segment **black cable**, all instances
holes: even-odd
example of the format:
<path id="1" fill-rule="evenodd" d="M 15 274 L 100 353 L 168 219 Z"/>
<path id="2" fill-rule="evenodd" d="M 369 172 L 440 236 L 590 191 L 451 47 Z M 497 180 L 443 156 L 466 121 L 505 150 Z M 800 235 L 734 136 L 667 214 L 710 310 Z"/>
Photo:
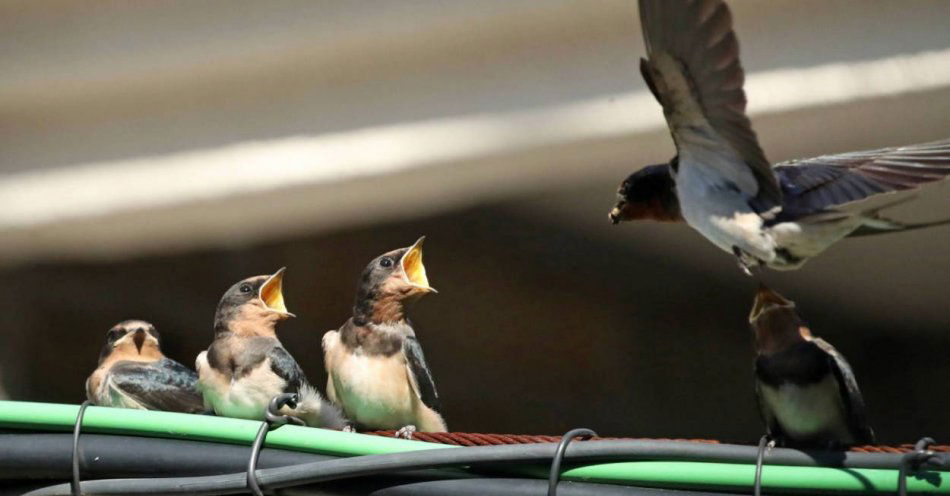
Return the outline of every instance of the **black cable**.
<path id="1" fill-rule="evenodd" d="M 342 481 L 311 486 L 301 486 L 280 490 L 281 496 L 348 495 L 377 496 L 537 496 L 545 491 L 547 481 L 540 479 L 508 478 L 483 478 L 475 479 L 399 482 L 385 481 L 372 485 L 366 484 L 364 480 Z M 709 492 L 693 490 L 661 489 L 605 484 L 563 481 L 557 493 L 562 496 L 740 496 L 735 493 Z"/>
<path id="2" fill-rule="evenodd" d="M 562 436 L 562 438 L 558 444 L 549 470 L 548 487 L 547 496 L 556 496 L 558 481 L 560 477 L 560 470 L 563 458 L 567 447 L 572 440 L 577 437 L 581 437 L 590 438 L 598 435 L 593 430 L 585 428 L 578 428 L 569 431 Z"/>
<path id="3" fill-rule="evenodd" d="M 276 488 L 409 470 L 477 465 L 510 470 L 512 463 L 547 463 L 551 458 L 553 443 L 434 449 L 389 454 L 352 457 L 257 471 L 259 479 L 265 487 Z M 753 464 L 757 455 L 757 447 L 669 441 L 626 440 L 576 444 L 564 458 L 572 462 L 592 462 L 648 460 L 692 461 Z M 189 494 L 212 495 L 240 492 L 246 490 L 246 472 L 219 476 L 136 480 L 115 480 L 87 481 L 84 485 L 97 494 Z M 770 461 L 782 465 L 898 469 L 903 455 L 842 452 L 807 452 L 786 448 L 776 448 L 770 452 Z M 68 496 L 68 488 L 59 485 L 28 493 L 34 496 Z M 950 460 L 950 454 L 937 454 L 927 462 Z"/>
<path id="4" fill-rule="evenodd" d="M 86 408 L 91 405 L 91 401 L 87 400 L 80 405 L 74 426 L 73 433 L 72 458 L 71 457 L 72 478 L 70 483 L 70 487 L 72 496 L 81 496 L 81 483 L 79 459 L 79 440 L 81 431 L 81 427 Z"/>
<path id="5" fill-rule="evenodd" d="M 78 460 L 82 469 L 83 487 L 88 479 L 216 475 L 245 471 L 248 461 L 248 447 L 243 445 L 187 440 L 84 433 L 81 438 L 81 448 Z M 70 480 L 72 475 L 72 433 L 38 433 L 34 434 L 0 434 L 0 481 L 25 480 Z M 260 453 L 259 467 L 263 469 L 333 459 L 337 457 L 270 448 L 263 448 Z"/>
<path id="6" fill-rule="evenodd" d="M 764 464 L 764 455 L 769 439 L 769 435 L 763 435 L 760 439 L 758 445 L 758 451 L 756 461 L 755 475 L 754 479 L 753 492 L 753 496 L 761 496 L 761 481 L 762 471 Z"/>

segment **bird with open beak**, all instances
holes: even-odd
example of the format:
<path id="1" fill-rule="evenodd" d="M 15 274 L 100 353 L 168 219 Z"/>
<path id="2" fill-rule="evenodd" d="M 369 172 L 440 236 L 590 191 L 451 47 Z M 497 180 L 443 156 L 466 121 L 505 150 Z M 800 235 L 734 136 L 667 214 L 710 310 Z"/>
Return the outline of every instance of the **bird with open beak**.
<path id="1" fill-rule="evenodd" d="M 881 216 L 882 209 L 910 200 L 920 187 L 950 177 L 950 140 L 803 159 L 770 165 L 745 112 L 744 74 L 739 59 L 739 50 L 728 6 L 721 0 L 639 0 L 640 17 L 648 58 L 641 59 L 640 70 L 647 86 L 662 107 L 678 155 L 667 163 L 648 166 L 630 175 L 619 187 L 617 203 L 608 215 L 612 223 L 641 220 L 685 222 L 721 249 L 736 256 L 741 268 L 749 273 L 749 267 L 763 265 L 776 270 L 794 270 L 844 237 L 879 234 L 942 225 L 950 221 L 903 223 Z"/>
<path id="2" fill-rule="evenodd" d="M 179 363 L 164 356 L 160 348 L 160 337 L 153 324 L 140 320 L 126 320 L 115 325 L 107 333 L 106 342 L 100 354 L 98 367 L 86 380 L 87 397 L 94 405 L 191 413 L 199 413 L 205 410 L 201 395 L 197 388 L 197 374 Z"/>
<path id="3" fill-rule="evenodd" d="M 754 363 L 755 392 L 768 435 L 777 442 L 800 445 L 826 447 L 874 443 L 874 436 L 866 421 L 865 404 L 854 375 L 848 362 L 832 345 L 821 339 L 813 336 L 796 311 L 795 303 L 762 285 L 757 294 L 749 319 L 753 331 L 756 355 Z"/>
<path id="4" fill-rule="evenodd" d="M 352 317 L 338 330 L 326 332 L 322 341 L 326 368 L 328 375 L 327 395 L 353 423 L 350 428 L 372 430 L 397 429 L 400 437 L 410 438 L 417 429 L 424 432 L 445 432 L 447 427 L 439 412 L 440 404 L 435 384 L 412 326 L 405 314 L 406 306 L 420 297 L 436 290 L 429 285 L 422 259 L 423 237 L 409 247 L 388 252 L 372 260 L 364 270 L 360 279 Z"/>
<path id="5" fill-rule="evenodd" d="M 281 413 L 299 418 L 307 425 L 313 427 L 342 428 L 345 424 L 337 409 L 325 401 L 310 384 L 298 364 L 276 337 L 276 327 L 278 323 L 293 316 L 286 308 L 282 292 L 282 281 L 285 268 L 271 275 L 255 276 L 236 283 L 224 294 L 217 308 L 214 324 L 214 340 L 207 350 L 199 354 L 196 363 L 201 391 L 206 405 L 218 415 L 246 419 L 263 420 L 268 403 L 276 396 L 283 393 L 296 393 L 297 401 L 295 407 L 283 406 Z"/>

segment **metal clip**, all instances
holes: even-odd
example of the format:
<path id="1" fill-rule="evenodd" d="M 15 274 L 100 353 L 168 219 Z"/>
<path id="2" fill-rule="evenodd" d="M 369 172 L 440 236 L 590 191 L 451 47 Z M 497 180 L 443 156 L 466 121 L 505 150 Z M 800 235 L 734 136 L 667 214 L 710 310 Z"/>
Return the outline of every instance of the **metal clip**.
<path id="1" fill-rule="evenodd" d="M 79 453 L 79 440 L 81 432 L 81 427 L 86 408 L 92 404 L 88 399 L 80 405 L 74 426 L 73 433 L 73 439 L 71 463 L 72 471 L 72 479 L 70 482 L 70 488 L 73 496 L 81 496 Z"/>
<path id="2" fill-rule="evenodd" d="M 556 449 L 551 465 L 549 475 L 549 479 L 548 496 L 556 496 L 557 486 L 559 480 L 562 461 L 568 444 L 576 437 L 581 437 L 587 439 L 597 436 L 596 432 L 590 429 L 584 428 L 579 428 L 571 430 L 564 434 Z"/>
<path id="3" fill-rule="evenodd" d="M 256 475 L 258 461 L 263 444 L 269 431 L 289 423 L 297 425 L 306 425 L 300 418 L 280 414 L 279 410 L 284 406 L 296 408 L 298 400 L 297 393 L 284 393 L 276 396 L 271 400 L 265 411 L 265 419 L 260 428 L 252 445 L 252 450 L 247 470 L 247 487 L 256 496 L 265 496 Z"/>
<path id="4" fill-rule="evenodd" d="M 908 470 L 917 471 L 924 464 L 936 457 L 935 453 L 928 449 L 930 445 L 935 444 L 935 439 L 928 437 L 924 437 L 917 441 L 913 451 L 906 453 L 902 458 L 901 466 L 899 471 L 898 490 L 898 496 L 907 496 L 907 483 L 906 481 Z"/>

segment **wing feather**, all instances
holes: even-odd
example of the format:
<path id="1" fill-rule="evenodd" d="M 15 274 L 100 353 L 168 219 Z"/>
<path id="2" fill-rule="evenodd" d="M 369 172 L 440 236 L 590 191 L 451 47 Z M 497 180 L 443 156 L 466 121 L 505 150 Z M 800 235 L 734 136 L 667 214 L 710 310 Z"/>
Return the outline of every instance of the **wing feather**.
<path id="1" fill-rule="evenodd" d="M 864 444 L 871 444 L 875 441 L 873 432 L 867 424 L 866 415 L 866 408 L 863 397 L 851 368 L 845 357 L 841 354 L 830 344 L 820 338 L 814 338 L 813 342 L 832 358 L 832 369 L 839 385 L 842 402 L 845 406 L 848 417 L 848 425 L 857 443 Z"/>
<path id="2" fill-rule="evenodd" d="M 109 371 L 110 384 L 131 400 L 147 409 L 193 413 L 204 412 L 203 398 L 197 388 L 197 375 L 190 369 L 171 359 L 164 358 L 155 362 L 142 362 L 124 361 L 116 363 Z"/>
<path id="3" fill-rule="evenodd" d="M 427 365 L 424 356 L 421 346 L 415 336 L 407 336 L 403 341 L 403 352 L 406 358 L 408 373 L 413 390 L 424 404 L 438 413 L 441 409 L 441 404 L 432 374 Z"/>
<path id="4" fill-rule="evenodd" d="M 734 33 L 731 12 L 722 0 L 639 0 L 642 29 L 649 58 L 641 64 L 641 72 L 652 92 L 662 106 L 678 148 L 690 146 L 683 135 L 688 127 L 696 125 L 693 107 L 698 107 L 703 119 L 711 126 L 720 147 L 728 147 L 738 159 L 732 170 L 720 171 L 728 178 L 749 178 L 747 189 L 754 186 L 756 191 L 747 191 L 765 211 L 781 203 L 781 190 L 745 112 L 744 74 L 739 58 L 739 45 Z M 688 90 L 676 83 L 685 79 Z M 669 58 L 676 62 L 672 64 L 664 62 Z"/>
<path id="5" fill-rule="evenodd" d="M 775 169 L 783 189 L 784 201 L 783 209 L 774 222 L 780 222 L 820 213 L 870 198 L 876 195 L 917 189 L 928 183 L 945 179 L 950 175 L 950 139 L 936 142 L 908 146 L 838 154 L 786 162 L 776 165 Z"/>

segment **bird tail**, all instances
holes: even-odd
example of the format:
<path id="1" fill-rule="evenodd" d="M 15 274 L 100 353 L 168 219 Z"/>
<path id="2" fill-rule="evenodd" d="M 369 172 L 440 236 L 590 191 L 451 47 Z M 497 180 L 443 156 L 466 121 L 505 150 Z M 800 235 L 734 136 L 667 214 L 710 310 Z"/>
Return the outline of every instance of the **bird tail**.
<path id="1" fill-rule="evenodd" d="M 903 232 L 933 227 L 950 224 L 950 219 L 946 219 L 930 222 L 909 224 L 881 217 L 874 217 L 868 219 L 863 225 L 848 235 L 848 237 L 857 237 L 868 236 L 898 232 Z"/>
<path id="2" fill-rule="evenodd" d="M 336 429 L 342 429 L 346 424 L 345 419 L 337 407 L 325 400 L 318 391 L 308 384 L 302 384 L 298 392 L 299 401 L 297 406 L 292 413 L 303 420 L 307 426 Z"/>

